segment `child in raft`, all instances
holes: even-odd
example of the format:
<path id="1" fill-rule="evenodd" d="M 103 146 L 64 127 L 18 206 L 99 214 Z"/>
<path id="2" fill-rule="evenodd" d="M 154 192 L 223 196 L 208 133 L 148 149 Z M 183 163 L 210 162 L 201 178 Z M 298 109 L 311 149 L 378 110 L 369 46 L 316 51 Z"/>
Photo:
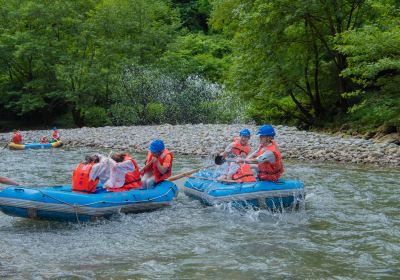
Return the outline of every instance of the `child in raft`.
<path id="1" fill-rule="evenodd" d="M 252 172 L 249 164 L 244 163 L 228 162 L 225 166 L 224 174 L 217 179 L 222 180 L 234 180 L 240 182 L 255 182 L 256 180 Z M 229 145 L 221 155 L 225 158 L 246 158 L 250 152 L 249 140 L 251 135 L 249 129 L 242 129 L 239 133 L 239 138 L 235 137 L 233 142 Z"/>
<path id="2" fill-rule="evenodd" d="M 138 166 L 135 160 L 127 153 L 114 153 L 109 160 L 108 163 L 110 167 L 110 175 L 109 179 L 105 182 L 104 186 L 108 191 L 112 192 L 116 192 L 127 191 L 133 189 L 137 189 L 142 187 L 141 176 Z"/>

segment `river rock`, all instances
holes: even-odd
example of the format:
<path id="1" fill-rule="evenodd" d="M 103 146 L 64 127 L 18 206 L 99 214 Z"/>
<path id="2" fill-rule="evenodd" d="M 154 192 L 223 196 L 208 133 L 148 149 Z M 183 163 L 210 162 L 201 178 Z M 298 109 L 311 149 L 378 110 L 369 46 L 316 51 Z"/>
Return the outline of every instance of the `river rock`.
<path id="1" fill-rule="evenodd" d="M 253 125 L 198 124 L 194 125 L 187 124 L 185 125 L 176 125 L 113 127 L 90 128 L 86 127 L 73 129 L 60 129 L 62 140 L 66 146 L 76 147 L 87 146 L 120 150 L 127 150 L 135 152 L 146 152 L 149 144 L 153 139 L 163 139 L 170 150 L 177 154 L 213 155 L 222 151 L 229 144 L 242 128 L 246 127 L 251 130 L 252 136 L 250 143 L 253 151 L 258 147 L 257 127 Z M 276 140 L 285 159 L 346 162 L 393 166 L 400 166 L 400 147 L 393 142 L 394 136 L 387 137 L 387 142 L 382 143 L 383 137 L 378 141 L 352 137 L 345 135 L 341 136 L 298 130 L 298 128 L 276 125 Z M 21 131 L 25 142 L 37 142 L 44 135 L 51 133 L 46 130 Z M 0 133 L 0 142 L 7 143 L 11 139 L 12 133 Z"/>

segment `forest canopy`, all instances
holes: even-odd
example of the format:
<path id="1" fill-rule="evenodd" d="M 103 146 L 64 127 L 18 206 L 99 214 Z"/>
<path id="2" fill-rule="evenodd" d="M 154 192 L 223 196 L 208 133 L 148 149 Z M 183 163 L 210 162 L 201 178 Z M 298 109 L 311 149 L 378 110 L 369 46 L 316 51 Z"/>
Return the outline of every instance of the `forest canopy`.
<path id="1" fill-rule="evenodd" d="M 58 125 L 64 127 L 172 123 L 227 123 L 239 120 L 295 125 L 299 127 L 321 129 L 346 127 L 359 132 L 374 131 L 383 126 L 388 131 L 400 131 L 400 2 L 395 0 L 251 0 L 186 0 L 181 1 L 155 0 L 0 0 L 0 128 Z"/>

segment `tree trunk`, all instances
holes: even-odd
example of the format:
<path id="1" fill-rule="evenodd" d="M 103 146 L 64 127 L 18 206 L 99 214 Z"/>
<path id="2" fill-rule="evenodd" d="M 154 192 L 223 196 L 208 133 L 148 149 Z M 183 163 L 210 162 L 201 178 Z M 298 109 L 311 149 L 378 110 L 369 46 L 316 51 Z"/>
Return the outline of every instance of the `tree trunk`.
<path id="1" fill-rule="evenodd" d="M 77 108 L 72 108 L 71 111 L 73 118 L 74 123 L 79 127 L 83 127 L 84 125 L 84 120 L 82 114 L 81 116 L 81 111 L 76 109 Z"/>
<path id="2" fill-rule="evenodd" d="M 347 92 L 348 88 L 347 79 L 343 77 L 340 75 L 343 70 L 346 69 L 347 65 L 347 61 L 346 56 L 340 53 L 336 53 L 337 69 L 337 74 L 336 72 L 337 80 L 337 92 L 339 96 L 338 103 L 339 108 L 342 112 L 346 112 L 348 107 L 348 103 L 346 99 L 343 97 L 343 93 Z"/>

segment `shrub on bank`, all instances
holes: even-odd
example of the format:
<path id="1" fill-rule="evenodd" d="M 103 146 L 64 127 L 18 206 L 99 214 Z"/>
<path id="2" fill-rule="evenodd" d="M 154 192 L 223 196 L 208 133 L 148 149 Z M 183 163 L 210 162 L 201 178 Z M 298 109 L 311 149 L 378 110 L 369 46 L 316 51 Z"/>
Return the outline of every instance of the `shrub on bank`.
<path id="1" fill-rule="evenodd" d="M 92 127 L 98 127 L 110 125 L 111 123 L 108 117 L 106 109 L 102 108 L 103 107 L 93 106 L 95 107 L 90 107 L 85 110 L 84 110 L 83 114 L 85 126 Z"/>

